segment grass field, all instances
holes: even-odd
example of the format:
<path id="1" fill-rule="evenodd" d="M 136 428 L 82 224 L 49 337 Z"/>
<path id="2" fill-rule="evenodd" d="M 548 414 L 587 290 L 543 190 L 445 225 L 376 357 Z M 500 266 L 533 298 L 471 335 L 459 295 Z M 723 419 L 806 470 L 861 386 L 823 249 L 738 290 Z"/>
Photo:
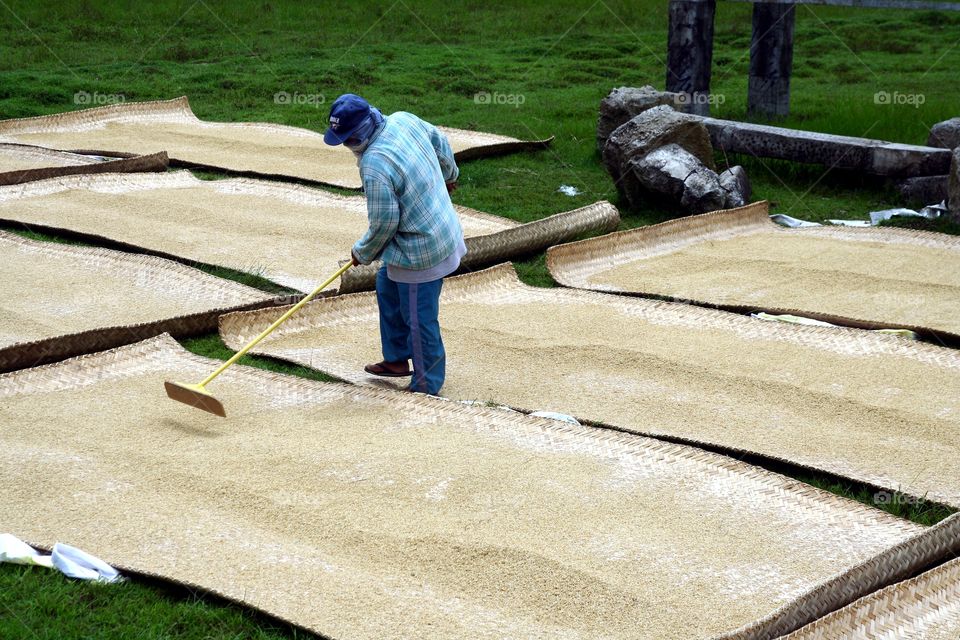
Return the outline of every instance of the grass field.
<path id="1" fill-rule="evenodd" d="M 509 3 L 474 0 L 458 3 L 432 1 L 278 2 L 161 0 L 151 3 L 0 0 L 0 118 L 32 116 L 119 101 L 165 99 L 187 94 L 198 117 L 211 120 L 264 120 L 322 130 L 330 101 L 344 91 L 361 93 L 386 112 L 410 110 L 433 122 L 527 138 L 557 136 L 549 150 L 465 163 L 455 202 L 525 222 L 606 198 L 621 207 L 624 228 L 661 221 L 671 213 L 656 209 L 626 210 L 599 162 L 594 139 L 598 102 L 615 86 L 664 85 L 667 12 L 665 0 Z M 791 116 L 784 123 L 797 128 L 923 144 L 931 124 L 959 114 L 960 14 L 800 6 L 797 10 Z M 256 638 L 311 637 L 239 609 L 187 592 L 142 581 L 107 587 L 73 583 L 42 570 L 0 566 L 0 638 Z M 874 179 L 789 163 L 720 157 L 720 165 L 743 163 L 753 182 L 755 199 L 770 199 L 775 211 L 807 219 L 864 218 L 870 210 L 898 205 L 890 187 Z M 718 103 L 713 115 L 745 120 L 751 8 L 745 3 L 718 4 L 712 90 Z M 902 517 L 929 524 L 949 513 L 932 505 L 885 505 Z M 551 284 L 540 254 L 517 265 L 525 282 L 546 287 Z M 805 475 L 801 480 L 870 503 L 869 490 Z M 192 351 L 221 359 L 230 353 L 214 335 L 185 342 Z M 249 364 L 323 379 L 317 373 L 251 358 Z M 277 291 L 256 275 L 222 271 L 215 274 Z M 907 97 L 901 104 L 879 104 L 878 91 Z M 562 183 L 577 187 L 582 194 L 571 198 L 556 191 Z M 489 105 L 476 102 L 478 92 L 495 96 Z"/>

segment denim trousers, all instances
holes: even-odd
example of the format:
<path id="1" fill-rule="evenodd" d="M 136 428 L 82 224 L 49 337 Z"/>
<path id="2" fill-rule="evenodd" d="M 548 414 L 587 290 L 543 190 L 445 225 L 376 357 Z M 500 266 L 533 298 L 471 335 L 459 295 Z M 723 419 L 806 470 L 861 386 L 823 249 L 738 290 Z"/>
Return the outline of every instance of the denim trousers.
<path id="1" fill-rule="evenodd" d="M 389 362 L 413 360 L 413 375 L 410 390 L 437 395 L 444 382 L 445 374 L 445 352 L 439 325 L 439 301 L 443 279 L 422 283 L 402 283 L 393 281 L 388 278 L 386 266 L 382 266 L 377 273 L 376 290 L 379 312 L 379 321 L 383 358 Z"/>

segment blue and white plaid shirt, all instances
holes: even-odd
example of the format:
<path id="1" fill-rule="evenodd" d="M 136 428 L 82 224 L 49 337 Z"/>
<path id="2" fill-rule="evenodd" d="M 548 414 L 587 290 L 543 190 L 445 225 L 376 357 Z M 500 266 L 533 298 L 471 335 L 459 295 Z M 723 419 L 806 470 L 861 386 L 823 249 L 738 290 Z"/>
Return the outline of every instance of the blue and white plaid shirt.
<path id="1" fill-rule="evenodd" d="M 410 270 L 428 269 L 442 262 L 456 250 L 463 237 L 461 225 L 444 183 L 455 182 L 459 174 L 451 147 L 445 136 L 434 126 L 409 113 L 397 112 L 388 116 L 360 157 L 359 168 L 367 202 L 369 229 L 353 247 L 353 253 L 361 263 L 368 264 L 379 258 L 386 264 Z"/>

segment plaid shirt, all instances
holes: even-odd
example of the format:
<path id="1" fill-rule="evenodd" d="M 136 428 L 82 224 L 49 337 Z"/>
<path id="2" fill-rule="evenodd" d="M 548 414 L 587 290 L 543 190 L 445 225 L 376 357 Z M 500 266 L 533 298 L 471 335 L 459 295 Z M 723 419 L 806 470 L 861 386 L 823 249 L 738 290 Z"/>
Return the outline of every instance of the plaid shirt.
<path id="1" fill-rule="evenodd" d="M 458 217 L 445 186 L 446 182 L 456 181 L 459 174 L 451 147 L 445 136 L 432 125 L 409 113 L 397 112 L 385 117 L 385 122 L 361 155 L 359 166 L 364 191 L 367 198 L 369 229 L 353 247 L 353 253 L 361 263 L 368 264 L 379 258 L 386 264 L 413 270 L 429 269 L 448 258 L 457 247 L 463 233 Z"/>

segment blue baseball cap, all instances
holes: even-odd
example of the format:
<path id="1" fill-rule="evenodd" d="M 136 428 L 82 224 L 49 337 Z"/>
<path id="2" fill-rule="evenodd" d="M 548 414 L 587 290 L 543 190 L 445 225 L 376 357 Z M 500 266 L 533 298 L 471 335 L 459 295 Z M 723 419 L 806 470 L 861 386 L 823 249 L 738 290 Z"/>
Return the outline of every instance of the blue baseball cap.
<path id="1" fill-rule="evenodd" d="M 341 144 L 354 132 L 370 113 L 371 108 L 368 102 L 360 96 L 348 93 L 340 96 L 333 102 L 329 115 L 329 126 L 324 135 L 324 143 L 334 146 Z"/>

